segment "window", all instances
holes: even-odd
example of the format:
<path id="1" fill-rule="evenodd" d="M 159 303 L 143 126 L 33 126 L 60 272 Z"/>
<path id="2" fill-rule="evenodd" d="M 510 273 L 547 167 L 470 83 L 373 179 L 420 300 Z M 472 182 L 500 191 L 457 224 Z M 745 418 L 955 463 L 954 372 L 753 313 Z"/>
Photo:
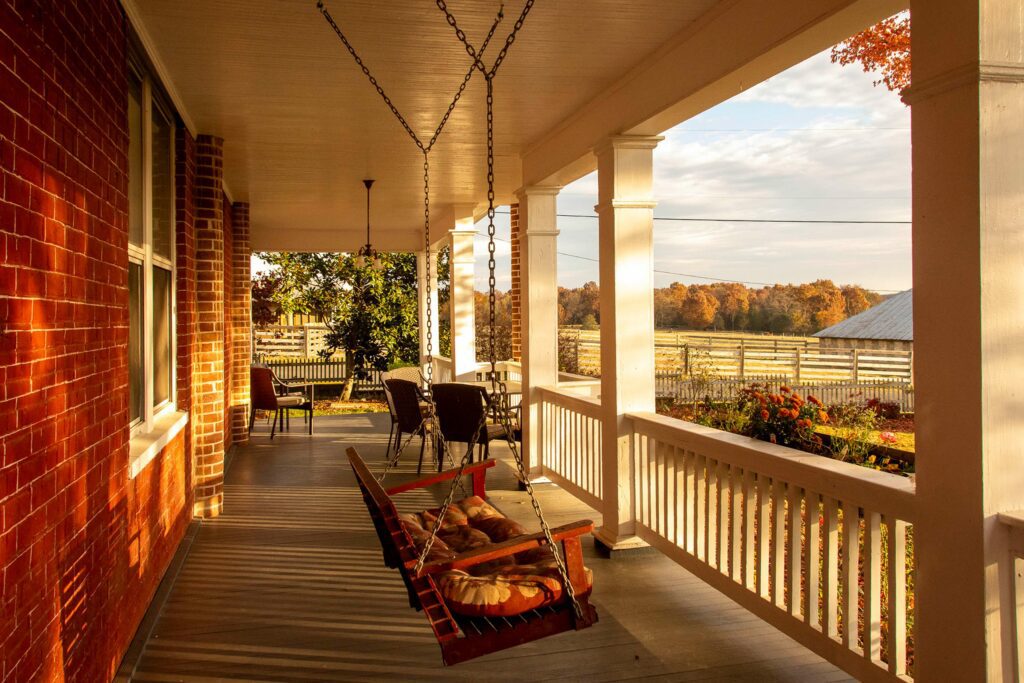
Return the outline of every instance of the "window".
<path id="1" fill-rule="evenodd" d="M 129 329 L 129 413 L 132 435 L 151 431 L 156 417 L 174 409 L 174 325 L 175 307 L 174 284 L 174 175 L 173 161 L 174 117 L 162 102 L 154 84 L 142 68 L 132 65 L 128 93 L 129 135 L 129 245 L 128 249 Z"/>

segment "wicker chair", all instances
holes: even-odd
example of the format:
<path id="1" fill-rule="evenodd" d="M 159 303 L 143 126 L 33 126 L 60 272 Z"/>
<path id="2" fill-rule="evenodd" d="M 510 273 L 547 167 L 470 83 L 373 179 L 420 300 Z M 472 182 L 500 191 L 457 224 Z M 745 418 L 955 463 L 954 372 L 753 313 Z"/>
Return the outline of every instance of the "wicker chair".
<path id="1" fill-rule="evenodd" d="M 250 372 L 251 407 L 249 426 L 250 433 L 253 427 L 256 410 L 262 410 L 273 411 L 274 417 L 270 439 L 274 438 L 279 420 L 283 429 L 284 423 L 284 411 L 298 409 L 307 412 L 309 434 L 312 435 L 313 405 L 311 401 L 304 396 L 294 395 L 279 396 L 275 390 L 273 373 L 269 368 L 259 367 L 251 367 Z"/>

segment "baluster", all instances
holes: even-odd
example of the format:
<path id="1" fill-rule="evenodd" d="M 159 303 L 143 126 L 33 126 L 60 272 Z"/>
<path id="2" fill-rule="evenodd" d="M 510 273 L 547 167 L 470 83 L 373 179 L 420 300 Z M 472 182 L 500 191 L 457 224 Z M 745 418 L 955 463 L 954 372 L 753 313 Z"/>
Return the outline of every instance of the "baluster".
<path id="1" fill-rule="evenodd" d="M 866 555 L 864 563 L 864 627 L 863 640 L 865 657 L 875 662 L 881 662 L 881 619 L 880 615 L 881 599 L 881 537 L 879 513 L 865 511 L 865 529 L 864 548 Z"/>
<path id="2" fill-rule="evenodd" d="M 690 522 L 689 507 L 691 498 L 690 479 L 690 468 L 691 462 L 690 451 L 683 449 L 677 449 L 676 453 L 678 464 L 676 472 L 676 485 L 675 538 L 675 544 L 688 552 L 690 551 Z"/>
<path id="3" fill-rule="evenodd" d="M 664 493 L 661 522 L 663 526 L 662 533 L 663 537 L 674 542 L 675 535 L 676 485 L 676 447 L 664 444 L 662 448 L 664 453 L 665 465 L 664 475 L 662 486 Z"/>
<path id="4" fill-rule="evenodd" d="M 646 518 L 644 521 L 645 525 L 654 530 L 656 525 L 658 497 L 657 486 L 658 477 L 657 448 L 655 440 L 649 436 L 645 440 L 645 453 L 647 461 L 647 465 L 645 482 L 646 492 Z"/>
<path id="5" fill-rule="evenodd" d="M 741 565 L 744 542 L 743 537 L 743 502 L 744 490 L 743 481 L 745 474 L 737 467 L 731 467 L 731 524 L 730 545 L 731 549 L 730 576 L 736 582 L 742 582 L 743 576 Z"/>
<path id="6" fill-rule="evenodd" d="M 857 653 L 862 652 L 858 643 L 859 625 L 858 607 L 859 575 L 859 507 L 845 499 L 842 504 L 843 512 L 843 568 L 842 575 L 843 597 L 843 643 L 849 649 Z"/>
<path id="7" fill-rule="evenodd" d="M 788 554 L 789 588 L 787 604 L 791 615 L 799 617 L 801 613 L 801 544 L 802 540 L 801 517 L 801 488 L 791 483 L 788 486 L 787 498 L 788 504 Z"/>
<path id="8" fill-rule="evenodd" d="M 717 518 L 718 522 L 717 553 L 718 569 L 724 574 L 728 575 L 727 567 L 729 560 L 729 538 L 730 534 L 729 521 L 729 513 L 731 502 L 729 493 L 730 487 L 730 477 L 729 466 L 720 460 L 717 464 L 718 473 L 717 480 L 717 499 L 718 505 Z"/>
<path id="9" fill-rule="evenodd" d="M 758 474 L 757 479 L 758 494 L 757 517 L 757 571 L 758 593 L 762 598 L 769 599 L 770 595 L 769 571 L 770 561 L 769 545 L 771 526 L 771 513 L 770 480 L 765 474 Z"/>
<path id="10" fill-rule="evenodd" d="M 839 532 L 838 509 L 838 500 L 825 496 L 824 501 L 824 551 L 823 574 L 823 617 L 822 630 L 825 635 L 831 638 L 837 638 L 839 633 L 838 626 L 838 559 L 839 551 L 838 544 Z"/>
<path id="11" fill-rule="evenodd" d="M 755 517 L 757 510 L 756 499 L 756 485 L 754 472 L 747 470 L 744 474 L 743 509 L 743 585 L 751 591 L 756 591 L 755 578 Z"/>
<path id="12" fill-rule="evenodd" d="M 888 668 L 890 673 L 896 675 L 905 675 L 907 666 L 906 640 L 907 636 L 906 601 L 906 547 L 907 523 L 886 515 L 885 520 L 888 536 Z"/>
<path id="13" fill-rule="evenodd" d="M 804 521 L 806 541 L 804 553 L 804 571 L 805 581 L 803 593 L 804 597 L 803 603 L 804 619 L 810 626 L 816 629 L 820 627 L 819 608 L 819 590 L 820 558 L 819 541 L 820 527 L 818 494 L 805 489 L 804 504 Z"/>
<path id="14" fill-rule="evenodd" d="M 785 608 L 785 489 L 784 483 L 776 479 L 772 485 L 772 505 L 773 509 L 772 522 L 773 529 L 771 562 L 772 576 L 772 597 L 775 604 L 781 608 Z"/>
<path id="15" fill-rule="evenodd" d="M 718 508 L 717 504 L 718 476 L 718 463 L 710 458 L 707 458 L 706 489 L 705 505 L 706 509 L 705 549 L 706 555 L 706 563 L 712 567 L 718 568 L 717 527 L 717 514 Z"/>

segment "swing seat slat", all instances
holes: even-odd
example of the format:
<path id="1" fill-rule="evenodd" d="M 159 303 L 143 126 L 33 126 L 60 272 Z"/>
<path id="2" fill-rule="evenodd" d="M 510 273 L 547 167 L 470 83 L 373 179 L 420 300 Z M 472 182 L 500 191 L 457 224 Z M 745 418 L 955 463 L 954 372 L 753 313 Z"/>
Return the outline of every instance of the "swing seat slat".
<path id="1" fill-rule="evenodd" d="M 459 554 L 453 559 L 425 563 L 418 575 L 414 570 L 419 554 L 411 537 L 402 526 L 390 495 L 421 488 L 456 477 L 459 470 L 451 470 L 386 490 L 379 484 L 355 449 L 349 448 L 347 453 L 381 544 L 385 565 L 399 570 L 407 589 L 410 606 L 424 612 L 439 644 L 445 665 L 453 665 L 484 655 L 567 631 L 587 628 L 598 621 L 597 612 L 589 602 L 580 540 L 580 536 L 593 530 L 593 522 L 583 521 L 552 529 L 552 536 L 561 546 L 566 565 L 583 614 L 582 618 L 578 617 L 566 595 L 556 603 L 508 617 L 486 617 L 461 615 L 450 611 L 434 578 L 441 572 L 467 567 L 547 545 L 543 533 L 524 536 Z M 490 460 L 467 466 L 465 472 L 473 477 L 473 492 L 483 498 L 485 471 L 496 463 Z"/>

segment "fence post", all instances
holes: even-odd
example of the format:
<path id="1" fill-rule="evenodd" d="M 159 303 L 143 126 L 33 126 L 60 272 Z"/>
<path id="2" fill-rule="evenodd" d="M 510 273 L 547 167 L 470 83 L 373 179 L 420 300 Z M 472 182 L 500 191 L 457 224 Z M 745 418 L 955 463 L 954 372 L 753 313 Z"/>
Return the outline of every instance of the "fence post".
<path id="1" fill-rule="evenodd" d="M 859 349 L 854 348 L 852 352 L 852 374 L 854 383 L 859 383 Z"/>
<path id="2" fill-rule="evenodd" d="M 798 346 L 795 349 L 795 383 L 801 383 L 801 350 Z"/>
<path id="3" fill-rule="evenodd" d="M 684 353 L 684 372 L 687 377 L 690 373 L 690 348 L 688 343 L 683 345 Z"/>
<path id="4" fill-rule="evenodd" d="M 745 379 L 745 343 L 741 338 L 739 349 L 739 375 L 740 379 Z"/>

